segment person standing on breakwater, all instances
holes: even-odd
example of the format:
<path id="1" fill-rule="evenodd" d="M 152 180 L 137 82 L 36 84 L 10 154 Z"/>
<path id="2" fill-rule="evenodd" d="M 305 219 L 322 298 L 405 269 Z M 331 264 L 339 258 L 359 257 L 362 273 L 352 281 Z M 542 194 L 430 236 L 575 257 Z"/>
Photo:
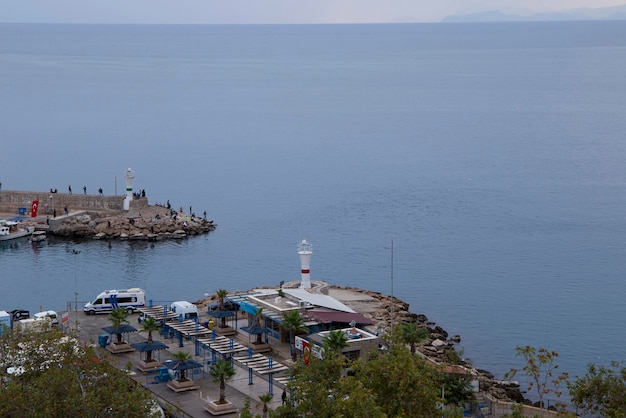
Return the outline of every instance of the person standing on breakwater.
<path id="1" fill-rule="evenodd" d="M 86 195 L 86 186 L 83 186 L 83 190 L 85 195 Z"/>
<path id="2" fill-rule="evenodd" d="M 101 188 L 99 188 L 99 195 L 102 196 L 103 194 L 103 189 Z"/>
<path id="3" fill-rule="evenodd" d="M 71 196 L 72 192 L 71 185 L 69 185 L 68 188 L 68 192 Z"/>

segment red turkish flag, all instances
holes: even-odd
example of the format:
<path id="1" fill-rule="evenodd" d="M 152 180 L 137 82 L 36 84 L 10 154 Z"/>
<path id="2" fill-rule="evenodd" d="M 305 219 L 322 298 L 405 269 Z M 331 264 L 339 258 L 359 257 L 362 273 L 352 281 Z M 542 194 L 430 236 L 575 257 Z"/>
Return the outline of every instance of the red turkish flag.
<path id="1" fill-rule="evenodd" d="M 303 360 L 306 366 L 307 365 L 308 365 L 310 360 L 311 352 L 311 348 L 309 343 L 307 340 L 303 340 L 302 344 L 303 356 Z"/>
<path id="2" fill-rule="evenodd" d="M 31 204 L 31 217 L 37 217 L 38 207 L 38 200 L 34 200 Z"/>

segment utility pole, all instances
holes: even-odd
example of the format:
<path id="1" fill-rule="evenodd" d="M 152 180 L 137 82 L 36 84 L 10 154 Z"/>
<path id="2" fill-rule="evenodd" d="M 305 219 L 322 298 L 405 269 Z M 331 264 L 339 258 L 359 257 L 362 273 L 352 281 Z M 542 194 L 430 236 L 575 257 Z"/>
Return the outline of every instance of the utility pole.
<path id="1" fill-rule="evenodd" d="M 393 238 L 391 241 L 391 269 L 390 267 L 391 275 L 391 295 L 390 318 L 390 325 L 391 333 L 393 336 L 394 320 L 394 287 L 393 274 L 393 270 L 394 258 L 393 260 L 394 253 Z"/>
<path id="2" fill-rule="evenodd" d="M 78 296 L 77 287 L 77 277 L 76 256 L 81 252 L 80 250 L 72 249 L 72 253 L 74 257 L 74 283 L 75 305 L 75 331 L 78 332 L 78 317 L 77 300 Z"/>

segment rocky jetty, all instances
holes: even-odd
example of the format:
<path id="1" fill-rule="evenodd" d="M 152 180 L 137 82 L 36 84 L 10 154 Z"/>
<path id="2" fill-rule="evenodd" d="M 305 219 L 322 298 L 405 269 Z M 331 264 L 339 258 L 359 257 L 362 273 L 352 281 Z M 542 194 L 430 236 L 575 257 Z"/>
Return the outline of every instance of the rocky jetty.
<path id="1" fill-rule="evenodd" d="M 83 211 L 72 213 L 66 216 L 48 220 L 48 234 L 63 237 L 101 239 L 112 240 L 149 240 L 154 241 L 170 239 L 181 239 L 191 235 L 204 234 L 214 230 L 216 226 L 213 221 L 171 210 L 161 206 L 146 206 L 128 211 Z"/>
<path id="2" fill-rule="evenodd" d="M 329 285 L 322 292 L 335 297 L 334 293 L 339 292 L 336 297 L 349 306 L 375 322 L 374 328 L 385 330 L 389 328 L 393 318 L 394 327 L 405 322 L 416 322 L 426 328 L 429 334 L 429 338 L 417 346 L 417 351 L 431 362 L 444 366 L 453 373 L 467 375 L 479 382 L 480 390 L 499 400 L 526 403 L 517 382 L 502 381 L 495 379 L 493 374 L 487 371 L 474 368 L 462 355 L 457 346 L 461 341 L 461 335 L 449 335 L 447 331 L 440 326 L 429 320 L 425 314 L 412 313 L 409 309 L 409 304 L 397 298 L 371 291 L 353 287 Z M 363 295 L 363 297 L 342 298 L 342 291 Z"/>

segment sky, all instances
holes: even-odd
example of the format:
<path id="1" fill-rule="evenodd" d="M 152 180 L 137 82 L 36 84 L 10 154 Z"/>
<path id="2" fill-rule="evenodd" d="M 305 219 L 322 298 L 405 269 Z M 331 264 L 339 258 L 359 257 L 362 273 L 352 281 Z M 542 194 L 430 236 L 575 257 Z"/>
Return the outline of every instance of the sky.
<path id="1" fill-rule="evenodd" d="M 528 14 L 582 7 L 597 8 L 624 4 L 625 0 L 439 0 L 433 1 L 417 0 L 184 0 L 1 0 L 0 5 L 0 23 L 126 23 L 149 24 L 268 24 L 333 23 L 384 23 L 439 22 L 446 16 L 496 10 L 507 13 Z"/>

